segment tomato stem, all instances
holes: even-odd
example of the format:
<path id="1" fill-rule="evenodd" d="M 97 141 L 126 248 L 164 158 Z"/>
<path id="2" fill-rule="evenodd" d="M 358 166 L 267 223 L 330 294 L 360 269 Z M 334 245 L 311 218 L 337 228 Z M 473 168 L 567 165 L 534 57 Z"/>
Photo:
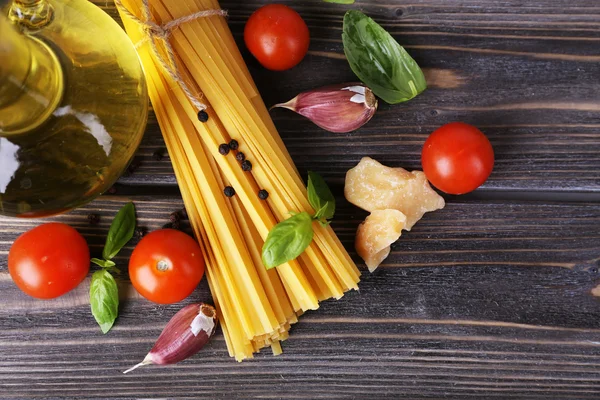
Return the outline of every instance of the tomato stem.
<path id="1" fill-rule="evenodd" d="M 157 264 L 157 269 L 160 271 L 164 271 L 168 270 L 169 265 L 167 261 L 163 260 L 160 260 Z"/>

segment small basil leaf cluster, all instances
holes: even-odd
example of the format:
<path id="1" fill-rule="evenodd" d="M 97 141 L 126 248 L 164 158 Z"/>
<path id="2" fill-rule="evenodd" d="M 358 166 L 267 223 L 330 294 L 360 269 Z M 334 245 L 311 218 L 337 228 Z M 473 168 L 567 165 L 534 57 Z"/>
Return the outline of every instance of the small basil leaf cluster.
<path id="1" fill-rule="evenodd" d="M 323 227 L 329 224 L 329 219 L 333 218 L 335 211 L 335 198 L 327 185 L 321 176 L 313 172 L 309 172 L 308 185 L 308 199 L 315 212 L 312 216 L 305 211 L 299 213 L 291 212 L 292 216 L 274 226 L 269 233 L 262 249 L 262 261 L 267 269 L 271 269 L 294 259 L 303 253 L 313 240 L 314 232 L 312 223 L 317 220 Z"/>
<path id="2" fill-rule="evenodd" d="M 394 104 L 410 100 L 425 90 L 427 85 L 424 75 L 417 63 L 406 51 L 383 27 L 361 12 L 356 10 L 348 10 L 344 16 L 342 37 L 345 54 L 351 68 L 361 81 L 372 90 L 374 94 L 390 104 Z"/>
<path id="3" fill-rule="evenodd" d="M 130 202 L 121 208 L 111 224 L 103 251 L 103 259 L 92 258 L 91 262 L 103 268 L 93 273 L 90 288 L 90 302 L 92 314 L 99 325 L 103 333 L 107 333 L 111 328 L 118 315 L 118 310 L 119 300 L 117 284 L 111 272 L 116 273 L 120 273 L 115 264 L 112 260 L 133 236 L 136 225 L 135 206 Z"/>
<path id="4" fill-rule="evenodd" d="M 315 215 L 312 217 L 316 220 L 323 226 L 327 226 L 329 223 L 329 219 L 333 218 L 335 211 L 335 198 L 324 180 L 321 176 L 309 170 L 308 188 L 308 199 L 311 205 L 316 211 Z"/>

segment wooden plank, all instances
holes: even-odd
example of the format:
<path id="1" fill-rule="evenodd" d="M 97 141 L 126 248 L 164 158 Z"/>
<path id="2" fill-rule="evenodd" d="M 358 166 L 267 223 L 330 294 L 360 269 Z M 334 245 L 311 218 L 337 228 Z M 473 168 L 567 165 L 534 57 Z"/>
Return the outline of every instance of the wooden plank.
<path id="1" fill-rule="evenodd" d="M 388 0 L 357 2 L 355 6 L 378 20 L 404 45 L 425 70 L 430 88 L 411 102 L 393 106 L 382 103 L 374 119 L 357 132 L 349 134 L 332 134 L 319 129 L 307 120 L 287 110 L 275 110 L 272 114 L 290 152 L 302 173 L 309 169 L 322 173 L 328 180 L 341 183 L 345 172 L 366 155 L 388 164 L 413 169 L 420 169 L 420 150 L 428 134 L 444 123 L 460 120 L 477 125 L 488 135 L 497 153 L 495 171 L 483 188 L 493 190 L 600 191 L 600 156 L 600 104 L 598 100 L 600 68 L 600 8 L 594 1 L 544 0 L 525 6 L 523 2 L 490 0 L 470 1 L 418 0 L 407 3 Z M 244 47 L 242 36 L 245 21 L 256 8 L 269 2 L 256 0 L 248 2 L 224 1 L 221 6 L 229 11 L 230 25 L 267 105 L 287 100 L 301 91 L 328 84 L 356 79 L 344 58 L 340 35 L 343 12 L 350 7 L 329 4 L 319 1 L 289 2 L 306 20 L 311 32 L 310 53 L 301 64 L 289 71 L 275 73 L 262 68 Z M 142 164 L 138 172 L 120 181 L 126 184 L 175 184 L 169 160 L 152 161 L 153 152 L 164 145 L 153 117 L 146 138 L 139 152 Z M 116 16 L 113 4 L 98 1 L 111 15 Z"/>
<path id="2" fill-rule="evenodd" d="M 122 308 L 114 330 L 102 336 L 90 313 L 87 298 L 89 279 L 68 295 L 48 302 L 30 299 L 15 288 L 7 272 L 6 253 L 18 234 L 43 221 L 0 219 L 0 391 L 8 398 L 41 396 L 53 397 L 104 398 L 109 391 L 125 398 L 199 396 L 214 398 L 358 398 L 377 392 L 377 398 L 509 398 L 597 398 L 600 392 L 600 310 L 593 289 L 600 284 L 599 204 L 486 203 L 452 202 L 443 210 L 426 215 L 410 232 L 405 232 L 385 264 L 372 275 L 365 271 L 359 292 L 352 292 L 339 301 L 326 301 L 318 311 L 305 314 L 292 330 L 281 357 L 272 357 L 267 351 L 240 365 L 228 357 L 220 331 L 202 353 L 176 366 L 164 368 L 147 367 L 125 377 L 120 371 L 142 359 L 168 319 L 185 303 L 211 300 L 205 281 L 183 304 L 160 306 L 139 298 L 127 280 L 126 263 L 135 241 L 116 258 L 124 273 L 121 282 Z M 47 219 L 65 222 L 77 228 L 88 239 L 93 255 L 99 255 L 112 216 L 129 198 L 122 196 L 106 196 L 68 215 Z M 167 222 L 170 213 L 183 207 L 178 197 L 134 196 L 140 225 L 156 230 Z M 365 213 L 338 198 L 339 210 L 333 227 L 350 250 L 355 231 Z M 98 213 L 101 217 L 99 225 L 89 225 L 87 214 Z"/>
<path id="3" fill-rule="evenodd" d="M 41 221 L 0 219 L 0 398 L 90 398 L 197 397 L 220 398 L 485 398 L 600 398 L 600 334 L 598 300 L 600 293 L 599 204 L 551 203 L 542 196 L 561 191 L 559 198 L 597 199 L 599 191 L 600 109 L 598 99 L 599 79 L 600 5 L 590 0 L 547 0 L 531 3 L 514 0 L 415 0 L 407 3 L 390 0 L 357 1 L 356 6 L 383 23 L 424 67 L 431 88 L 416 100 L 392 107 L 382 104 L 377 116 L 362 131 L 347 135 L 327 134 L 293 113 L 278 109 L 272 114 L 302 173 L 309 169 L 322 173 L 340 194 L 344 172 L 366 154 L 390 165 L 419 168 L 420 147 L 430 131 L 447 121 L 463 120 L 480 126 L 492 140 L 497 154 L 496 171 L 481 191 L 471 196 L 451 199 L 446 209 L 429 215 L 395 244 L 390 258 L 375 274 L 364 273 L 361 289 L 301 317 L 279 358 L 265 353 L 241 365 L 228 358 L 220 331 L 203 353 L 177 366 L 164 368 L 147 367 L 124 377 L 120 372 L 144 357 L 166 322 L 182 305 L 156 306 L 139 297 L 127 279 L 126 263 L 135 241 L 116 258 L 124 272 L 120 284 L 122 300 L 121 314 L 113 331 L 102 336 L 90 313 L 88 301 L 89 279 L 68 295 L 51 301 L 35 301 L 16 290 L 7 272 L 6 254 L 14 238 Z M 303 63 L 290 71 L 275 74 L 262 69 L 243 47 L 241 34 L 248 15 L 267 0 L 224 1 L 231 26 L 268 105 L 294 96 L 299 91 L 326 84 L 354 79 L 344 59 L 339 37 L 344 7 L 316 1 L 283 1 L 301 12 L 312 32 L 311 52 Z M 99 255 L 111 218 L 133 192 L 141 225 L 155 230 L 167 222 L 169 213 L 182 207 L 179 197 L 155 195 L 177 191 L 169 160 L 153 161 L 153 152 L 164 146 L 153 115 L 140 152 L 141 168 L 120 181 L 119 196 L 106 197 L 67 215 L 50 219 L 70 223 L 84 234 L 94 255 Z M 334 229 L 350 250 L 356 229 L 365 214 L 340 199 Z M 205 281 L 185 303 L 211 300 Z M 91 227 L 86 219 L 89 212 L 101 214 L 100 224 Z M 112 1 L 94 1 L 116 18 Z M 506 202 L 511 196 L 539 200 L 535 202 Z"/>

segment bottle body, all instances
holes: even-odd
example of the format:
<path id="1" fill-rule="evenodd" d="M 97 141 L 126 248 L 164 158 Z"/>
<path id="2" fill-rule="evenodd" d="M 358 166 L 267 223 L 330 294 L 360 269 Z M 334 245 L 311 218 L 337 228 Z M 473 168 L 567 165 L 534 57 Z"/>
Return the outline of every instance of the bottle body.
<path id="1" fill-rule="evenodd" d="M 148 105 L 146 88 L 142 69 L 133 46 L 123 31 L 109 16 L 86 0 L 52 0 L 47 2 L 52 8 L 52 20 L 40 29 L 24 34 L 28 49 L 28 56 L 15 50 L 12 55 L 1 50 L 8 47 L 3 41 L 12 40 L 5 35 L 0 37 L 0 64 L 17 56 L 21 63 L 29 63 L 29 67 L 0 72 L 0 203 L 0 214 L 24 217 L 39 217 L 59 213 L 83 205 L 108 189 L 124 171 L 140 143 L 146 124 Z M 46 50 L 53 56 L 56 65 L 51 66 L 49 61 L 40 56 Z M 45 72 L 42 78 L 30 76 L 38 63 L 37 69 Z M 6 80 L 17 83 L 12 86 L 4 84 Z M 36 103 L 44 112 L 31 105 Z M 18 49 L 24 49 L 23 44 L 19 42 Z M 24 68 L 28 72 L 22 77 Z M 12 112 L 5 112 L 11 106 Z"/>

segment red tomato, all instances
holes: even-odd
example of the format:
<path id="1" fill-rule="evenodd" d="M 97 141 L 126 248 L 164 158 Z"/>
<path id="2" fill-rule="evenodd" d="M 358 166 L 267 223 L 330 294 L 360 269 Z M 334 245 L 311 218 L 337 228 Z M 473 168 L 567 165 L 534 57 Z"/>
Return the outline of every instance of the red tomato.
<path id="1" fill-rule="evenodd" d="M 85 240 L 74 228 L 62 223 L 47 223 L 34 228 L 18 237 L 13 244 L 8 254 L 8 266 L 10 274 L 14 282 L 22 291 L 31 296 L 42 299 L 48 299 L 60 296 L 70 291 L 80 284 L 87 274 L 90 266 L 90 257 L 88 245 Z"/>
<path id="2" fill-rule="evenodd" d="M 253 13 L 246 24 L 244 32 L 244 39 L 247 47 L 264 67 L 271 70 L 280 71 L 292 68 L 300 62 L 307 53 L 310 39 L 308 28 L 299 14 L 290 7 L 280 4 L 270 4 L 260 8 Z"/>
<path id="3" fill-rule="evenodd" d="M 463 194 L 474 190 L 486 181 L 492 171 L 494 164 L 494 154 L 492 146 L 486 136 L 476 127 L 460 122 L 453 122 L 445 125 L 433 132 L 425 142 L 422 152 L 422 163 L 423 169 L 429 181 L 438 189 L 449 194 Z"/>
<path id="4" fill-rule="evenodd" d="M 204 261 L 200 247 L 194 239 L 181 231 L 170 229 L 164 229 L 152 232 L 143 238 L 134 249 L 129 262 L 129 273 L 132 284 L 140 294 L 150 301 L 163 304 L 178 302 L 189 296 L 199 283 L 204 273 Z"/>

